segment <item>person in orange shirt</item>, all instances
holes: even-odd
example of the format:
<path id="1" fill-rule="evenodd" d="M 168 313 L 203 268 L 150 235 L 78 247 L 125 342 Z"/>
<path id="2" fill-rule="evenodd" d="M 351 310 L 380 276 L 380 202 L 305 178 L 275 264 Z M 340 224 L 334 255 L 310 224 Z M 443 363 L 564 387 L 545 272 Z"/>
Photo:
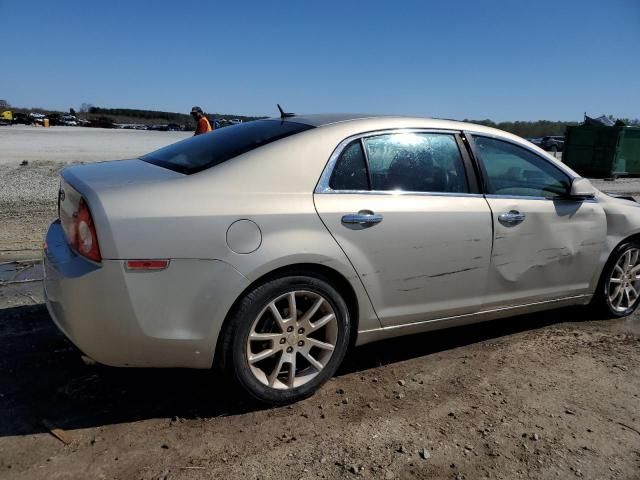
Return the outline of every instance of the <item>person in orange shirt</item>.
<path id="1" fill-rule="evenodd" d="M 194 106 L 191 111 L 191 115 L 196 121 L 196 128 L 194 134 L 196 136 L 202 134 L 207 133 L 213 130 L 211 125 L 200 107 Z"/>

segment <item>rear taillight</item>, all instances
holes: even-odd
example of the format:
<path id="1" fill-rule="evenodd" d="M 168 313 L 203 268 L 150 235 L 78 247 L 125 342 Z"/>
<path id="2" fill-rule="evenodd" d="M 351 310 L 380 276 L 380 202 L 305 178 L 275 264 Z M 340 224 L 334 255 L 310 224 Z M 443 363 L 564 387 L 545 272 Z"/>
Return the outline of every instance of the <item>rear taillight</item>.
<path id="1" fill-rule="evenodd" d="M 68 239 L 74 249 L 81 255 L 93 261 L 100 262 L 101 258 L 96 231 L 90 211 L 85 201 L 81 197 L 77 210 L 73 215 Z"/>

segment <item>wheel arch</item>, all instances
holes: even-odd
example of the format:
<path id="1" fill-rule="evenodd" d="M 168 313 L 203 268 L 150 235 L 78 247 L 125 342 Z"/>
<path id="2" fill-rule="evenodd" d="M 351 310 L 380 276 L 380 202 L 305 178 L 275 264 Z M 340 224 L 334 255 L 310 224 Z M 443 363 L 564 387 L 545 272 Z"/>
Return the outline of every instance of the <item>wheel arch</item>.
<path id="1" fill-rule="evenodd" d="M 640 231 L 633 233 L 626 236 L 618 239 L 616 243 L 609 247 L 606 253 L 606 258 L 602 265 L 602 267 L 600 270 L 600 275 L 602 274 L 607 264 L 611 260 L 613 255 L 619 247 L 625 243 L 630 242 L 636 242 L 640 244 Z"/>
<path id="2" fill-rule="evenodd" d="M 608 251 L 606 260 L 604 262 L 599 272 L 596 285 L 590 305 L 594 307 L 602 314 L 609 316 L 613 314 L 613 318 L 619 318 L 626 315 L 618 315 L 610 311 L 610 308 L 607 309 L 605 297 L 606 293 L 605 284 L 606 274 L 612 263 L 616 261 L 616 254 L 623 245 L 633 242 L 640 247 L 640 232 L 636 232 L 619 239 L 615 245 Z"/>
<path id="3" fill-rule="evenodd" d="M 598 264 L 598 268 L 594 271 L 590 284 L 591 293 L 595 294 L 599 287 L 601 278 L 612 255 L 623 243 L 631 241 L 640 242 L 640 204 L 610 196 L 599 191 L 596 195 L 596 199 L 602 207 L 605 217 L 606 233 Z"/>
<path id="4" fill-rule="evenodd" d="M 614 252 L 618 247 L 624 243 L 628 242 L 633 241 L 640 243 L 640 232 L 637 232 L 621 239 L 614 247 L 611 251 L 610 254 Z"/>
<path id="5" fill-rule="evenodd" d="M 640 231 L 633 232 L 623 237 L 619 237 L 615 239 L 615 243 L 611 242 L 607 242 L 607 247 L 603 252 L 601 257 L 600 266 L 596 271 L 592 280 L 592 286 L 593 294 L 596 294 L 601 285 L 603 277 L 607 267 L 612 260 L 614 254 L 622 244 L 632 241 L 640 243 Z"/>
<path id="6" fill-rule="evenodd" d="M 314 276 L 318 278 L 326 280 L 335 287 L 339 294 L 343 296 L 349 312 L 351 327 L 351 336 L 349 340 L 349 348 L 354 345 L 357 337 L 360 309 L 357 295 L 352 285 L 343 274 L 328 266 L 315 263 L 296 263 L 279 267 L 264 274 L 253 281 L 240 293 L 226 314 L 217 339 L 212 366 L 223 370 L 225 368 L 222 344 L 225 340 L 232 315 L 238 307 L 239 302 L 252 290 L 269 281 L 279 278 L 296 275 Z"/>

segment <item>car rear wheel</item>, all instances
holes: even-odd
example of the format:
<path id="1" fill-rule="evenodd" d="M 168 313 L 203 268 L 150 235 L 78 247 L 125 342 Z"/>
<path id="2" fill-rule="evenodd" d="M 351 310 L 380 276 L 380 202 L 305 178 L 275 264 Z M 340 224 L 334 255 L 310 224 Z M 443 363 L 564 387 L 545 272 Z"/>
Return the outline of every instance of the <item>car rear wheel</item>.
<path id="1" fill-rule="evenodd" d="M 593 302 L 605 315 L 615 318 L 623 317 L 632 314 L 638 306 L 640 298 L 640 242 L 624 242 L 615 249 L 605 267 Z"/>
<path id="2" fill-rule="evenodd" d="M 278 405 L 293 402 L 309 396 L 333 375 L 344 357 L 349 343 L 350 331 L 350 321 L 347 307 L 343 299 L 327 280 L 307 275 L 297 275 L 272 280 L 257 287 L 243 298 L 229 321 L 226 337 L 224 354 L 236 380 L 243 389 L 261 402 Z"/>

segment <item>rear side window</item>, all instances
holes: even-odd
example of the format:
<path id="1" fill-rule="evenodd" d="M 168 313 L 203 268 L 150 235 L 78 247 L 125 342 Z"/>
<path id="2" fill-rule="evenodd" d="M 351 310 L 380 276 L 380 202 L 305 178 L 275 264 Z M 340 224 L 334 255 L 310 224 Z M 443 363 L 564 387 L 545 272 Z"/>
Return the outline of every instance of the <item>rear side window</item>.
<path id="1" fill-rule="evenodd" d="M 356 140 L 345 148 L 337 161 L 330 180 L 330 188 L 334 190 L 369 190 L 369 184 L 366 163 L 360 140 Z"/>
<path id="2" fill-rule="evenodd" d="M 467 193 L 469 190 L 462 157 L 457 145 L 454 135 L 441 133 L 395 133 L 369 137 L 364 140 L 373 190 L 378 191 L 397 190 L 411 192 L 438 192 Z"/>
<path id="3" fill-rule="evenodd" d="M 306 124 L 276 120 L 257 120 L 241 124 L 217 129 L 210 133 L 193 137 L 168 146 L 143 156 L 141 160 L 182 173 L 191 174 L 210 168 L 242 154 L 273 142 L 315 127 Z"/>

